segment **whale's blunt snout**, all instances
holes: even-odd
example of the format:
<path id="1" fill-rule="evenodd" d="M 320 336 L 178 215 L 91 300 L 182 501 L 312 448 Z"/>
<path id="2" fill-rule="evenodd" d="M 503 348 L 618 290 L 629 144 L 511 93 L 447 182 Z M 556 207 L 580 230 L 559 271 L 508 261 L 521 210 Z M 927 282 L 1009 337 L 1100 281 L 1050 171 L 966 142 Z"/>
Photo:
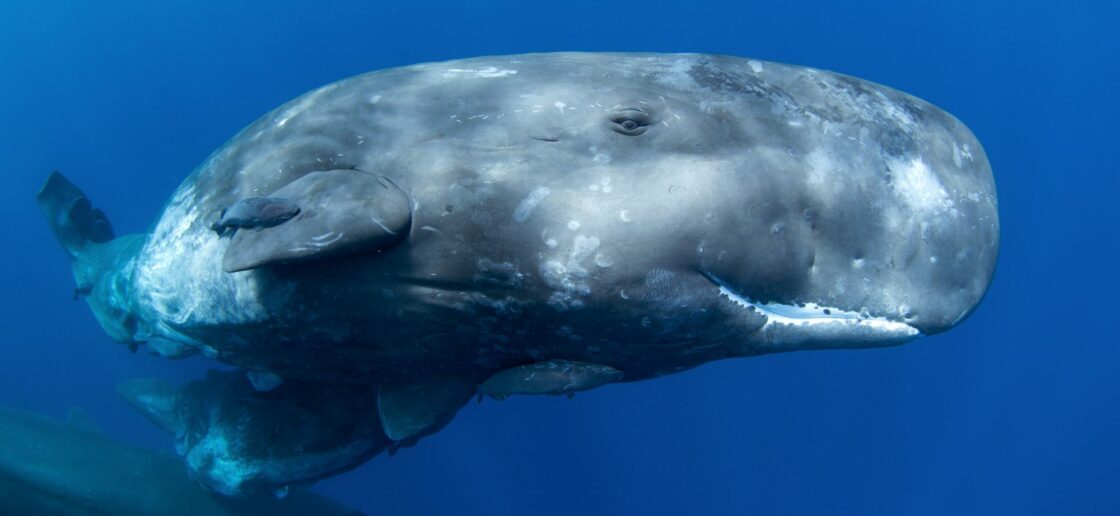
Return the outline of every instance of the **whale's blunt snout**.
<path id="1" fill-rule="evenodd" d="M 999 228 L 995 188 L 988 162 L 975 138 L 960 124 L 929 127 L 928 152 L 886 156 L 876 153 L 867 160 L 883 167 L 855 166 L 823 154 L 808 157 L 807 162 L 792 161 L 785 176 L 766 176 L 771 169 L 760 167 L 734 177 L 745 184 L 732 195 L 711 195 L 724 209 L 723 216 L 736 220 L 703 234 L 705 239 L 698 269 L 725 299 L 741 308 L 733 317 L 766 318 L 758 337 L 770 349 L 796 349 L 885 346 L 943 332 L 963 322 L 978 307 L 992 279 L 999 246 Z M 804 170 L 805 182 L 788 180 Z"/>
<path id="2" fill-rule="evenodd" d="M 935 199 L 936 203 L 911 202 L 919 228 L 911 237 L 916 249 L 903 269 L 909 278 L 910 304 L 913 308 L 912 323 L 928 335 L 940 333 L 957 326 L 976 310 L 986 293 L 993 278 L 1000 247 L 1000 229 L 996 188 L 990 164 L 980 144 L 966 127 L 953 119 L 949 132 L 954 142 L 939 154 L 932 152 L 923 157 L 929 168 L 912 172 L 927 172 L 934 181 L 919 200 Z M 905 183 L 906 177 L 901 175 L 896 181 Z M 922 183 L 910 182 L 911 188 Z"/>

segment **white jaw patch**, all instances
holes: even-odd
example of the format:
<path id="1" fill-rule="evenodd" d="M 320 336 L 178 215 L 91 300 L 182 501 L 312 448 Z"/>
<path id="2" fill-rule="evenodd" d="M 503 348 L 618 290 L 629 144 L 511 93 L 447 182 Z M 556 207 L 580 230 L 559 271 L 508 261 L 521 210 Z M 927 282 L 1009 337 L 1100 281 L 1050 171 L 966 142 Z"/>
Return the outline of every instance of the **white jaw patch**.
<path id="1" fill-rule="evenodd" d="M 699 271 L 719 289 L 720 293 L 733 303 L 747 310 L 752 310 L 766 317 L 766 322 L 759 331 L 764 339 L 766 347 L 776 347 L 786 349 L 874 347 L 899 344 L 921 336 L 921 332 L 908 324 L 880 317 L 866 316 L 859 313 L 810 303 L 803 306 L 774 303 L 763 303 L 752 300 L 736 291 L 720 278 L 706 271 Z"/>

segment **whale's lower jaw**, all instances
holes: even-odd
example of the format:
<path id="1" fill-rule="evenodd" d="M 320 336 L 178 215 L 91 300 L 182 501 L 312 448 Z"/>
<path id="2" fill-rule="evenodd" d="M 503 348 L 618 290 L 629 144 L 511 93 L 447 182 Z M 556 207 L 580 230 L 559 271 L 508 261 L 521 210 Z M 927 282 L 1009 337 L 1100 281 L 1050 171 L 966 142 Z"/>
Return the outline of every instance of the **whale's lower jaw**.
<path id="1" fill-rule="evenodd" d="M 875 316 L 812 304 L 801 306 L 776 303 L 763 303 L 752 300 L 729 286 L 727 282 L 707 271 L 699 270 L 701 274 L 711 282 L 728 301 L 743 309 L 765 317 L 766 321 L 751 338 L 757 350 L 764 352 L 815 349 L 880 347 L 898 345 L 923 336 L 918 329 L 906 323 Z"/>

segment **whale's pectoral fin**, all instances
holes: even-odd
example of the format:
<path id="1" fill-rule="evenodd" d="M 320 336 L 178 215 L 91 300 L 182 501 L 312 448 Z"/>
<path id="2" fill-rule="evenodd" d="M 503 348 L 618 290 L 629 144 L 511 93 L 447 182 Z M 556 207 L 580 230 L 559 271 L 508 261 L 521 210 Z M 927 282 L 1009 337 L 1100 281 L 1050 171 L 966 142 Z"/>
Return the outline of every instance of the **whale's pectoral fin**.
<path id="1" fill-rule="evenodd" d="M 167 358 L 174 360 L 180 360 L 194 355 L 198 353 L 197 349 L 186 344 L 168 339 L 153 337 L 143 342 L 151 348 L 152 353 Z"/>
<path id="2" fill-rule="evenodd" d="M 609 383 L 620 381 L 623 377 L 623 373 L 615 368 L 605 365 L 554 359 L 507 369 L 494 374 L 480 386 L 479 393 L 500 400 L 514 394 L 526 394 L 571 395 L 579 391 L 588 390 Z"/>
<path id="3" fill-rule="evenodd" d="M 381 384 L 378 394 L 378 408 L 384 433 L 393 441 L 405 446 L 413 444 L 420 438 L 438 431 L 450 422 L 459 409 L 469 401 L 476 391 L 477 379 L 473 377 L 451 376 L 425 379 L 421 381 L 403 382 L 389 382 Z"/>
<path id="4" fill-rule="evenodd" d="M 90 243 L 103 243 L 113 239 L 115 235 L 106 215 L 99 209 L 93 208 L 91 203 L 82 191 L 59 172 L 55 171 L 49 177 L 38 193 L 36 199 L 58 239 L 72 256 Z"/>
<path id="5" fill-rule="evenodd" d="M 237 272 L 270 265 L 293 263 L 382 251 L 395 245 L 407 237 L 412 223 L 411 201 L 406 193 L 386 178 L 358 170 L 331 170 L 312 172 L 273 192 L 272 196 L 289 200 L 300 208 L 298 215 L 282 224 L 261 229 L 236 231 L 222 259 L 225 272 Z"/>
<path id="6" fill-rule="evenodd" d="M 177 406 L 178 388 L 163 380 L 148 378 L 130 380 L 122 383 L 117 386 L 118 395 L 127 403 L 158 427 L 174 435 L 181 435 L 185 421 L 181 420 Z"/>

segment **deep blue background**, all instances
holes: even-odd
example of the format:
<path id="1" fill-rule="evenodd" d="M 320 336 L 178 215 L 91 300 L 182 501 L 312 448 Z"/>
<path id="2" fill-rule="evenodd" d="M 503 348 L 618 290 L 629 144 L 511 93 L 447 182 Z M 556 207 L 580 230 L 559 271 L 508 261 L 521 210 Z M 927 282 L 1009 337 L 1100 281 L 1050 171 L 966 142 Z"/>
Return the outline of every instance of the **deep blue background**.
<path id="1" fill-rule="evenodd" d="M 874 80 L 927 99 L 964 120 L 983 142 L 998 180 L 1003 246 L 995 282 L 981 307 L 961 328 L 892 350 L 797 353 L 717 363 L 659 380 L 606 387 L 574 399 L 526 398 L 468 406 L 447 429 L 394 457 L 379 457 L 355 472 L 322 483 L 316 488 L 374 514 L 1120 514 L 1120 341 L 1117 323 L 1118 102 L 1120 9 L 1115 2 L 952 1 L 914 7 L 907 2 L 629 2 L 240 2 L 162 1 L 74 2 L 9 0 L 0 5 L 0 196 L 0 403 L 61 416 L 72 404 L 86 408 L 112 436 L 166 449 L 170 441 L 115 398 L 113 384 L 136 375 L 185 380 L 206 369 L 203 360 L 175 363 L 130 353 L 107 339 L 83 304 L 72 302 L 69 266 L 33 203 L 33 194 L 51 169 L 62 169 L 108 212 L 119 231 L 139 231 L 151 223 L 174 188 L 207 154 L 256 117 L 306 90 L 358 73 L 398 65 L 479 55 L 558 50 L 616 50 L 716 52 L 819 67 Z"/>

